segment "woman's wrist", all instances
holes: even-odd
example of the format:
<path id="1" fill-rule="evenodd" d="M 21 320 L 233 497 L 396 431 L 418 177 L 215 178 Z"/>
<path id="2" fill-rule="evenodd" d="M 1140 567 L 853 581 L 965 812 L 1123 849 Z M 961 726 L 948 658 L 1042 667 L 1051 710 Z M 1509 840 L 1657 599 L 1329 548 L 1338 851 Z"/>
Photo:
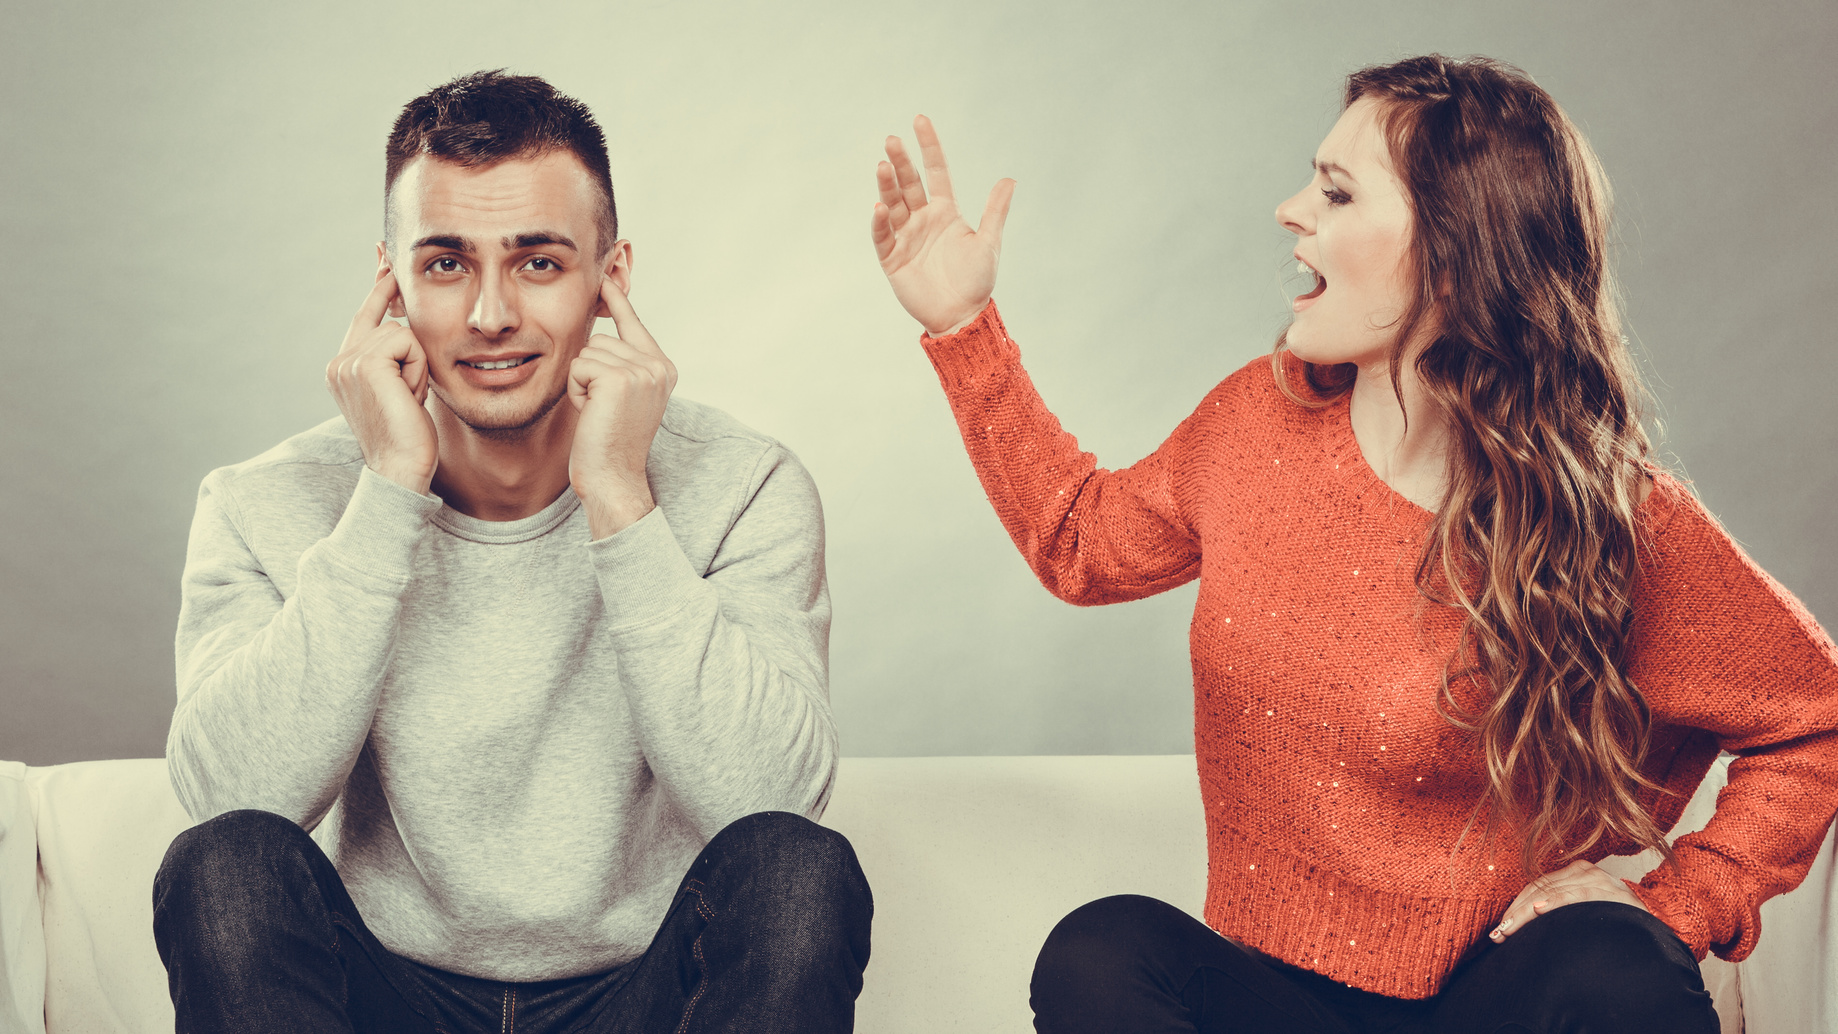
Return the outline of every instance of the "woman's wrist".
<path id="1" fill-rule="evenodd" d="M 967 314 L 945 325 L 943 329 L 935 329 L 931 326 L 922 324 L 928 336 L 935 339 L 947 337 L 960 332 L 978 320 L 989 307 L 993 299 L 986 299 Z"/>

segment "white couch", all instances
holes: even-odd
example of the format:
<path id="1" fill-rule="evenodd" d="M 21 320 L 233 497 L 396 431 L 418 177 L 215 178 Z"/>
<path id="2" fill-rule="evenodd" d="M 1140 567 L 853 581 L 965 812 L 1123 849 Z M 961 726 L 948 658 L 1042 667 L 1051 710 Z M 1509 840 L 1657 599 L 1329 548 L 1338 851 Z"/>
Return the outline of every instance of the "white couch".
<path id="1" fill-rule="evenodd" d="M 1072 907 L 1109 893 L 1151 894 L 1197 913 L 1203 897 L 1205 854 L 1192 756 L 1149 757 L 845 758 L 825 823 L 851 838 L 875 892 L 873 951 L 856 1025 L 864 1033 L 1031 1030 L 1026 988 L 1035 953 L 1051 926 Z M 163 760 L 144 759 L 79 763 L 40 768 L 0 762 L 0 1034 L 105 1034 L 171 1031 L 172 1013 L 150 930 L 152 877 L 171 838 L 191 823 L 169 789 Z M 1738 966 L 1713 960 L 1704 967 L 1727 1032 L 1791 1034 L 1838 1030 L 1838 936 L 1830 838 L 1805 886 L 1764 906 L 1764 934 L 1757 952 Z M 1695 798 L 1679 829 L 1701 827 L 1724 776 L 1720 765 Z M 1638 859 L 1614 859 L 1618 873 L 1632 877 L 1644 868 Z"/>

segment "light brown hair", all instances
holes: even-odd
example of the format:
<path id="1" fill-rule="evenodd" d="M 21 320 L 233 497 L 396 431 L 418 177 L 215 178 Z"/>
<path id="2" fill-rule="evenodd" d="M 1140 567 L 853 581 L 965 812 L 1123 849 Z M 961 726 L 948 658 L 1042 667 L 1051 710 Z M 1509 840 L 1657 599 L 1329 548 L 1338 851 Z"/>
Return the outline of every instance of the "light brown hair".
<path id="1" fill-rule="evenodd" d="M 1461 635 L 1445 674 L 1437 706 L 1448 721 L 1477 733 L 1489 788 L 1481 807 L 1488 839 L 1504 829 L 1517 832 L 1527 871 L 1559 865 L 1606 841 L 1628 841 L 1671 857 L 1662 832 L 1635 794 L 1658 788 L 1642 774 L 1652 719 L 1641 690 L 1626 677 L 1641 537 L 1636 511 L 1650 460 L 1639 410 L 1643 394 L 1625 344 L 1608 260 L 1609 192 L 1593 150 L 1549 95 L 1515 67 L 1481 57 L 1458 61 L 1431 55 L 1359 70 L 1348 77 L 1342 102 L 1376 99 L 1393 166 L 1414 212 L 1408 255 L 1414 294 L 1399 324 L 1390 366 L 1395 389 L 1406 360 L 1450 426 L 1449 488 L 1432 524 L 1415 579 L 1426 597 L 1465 612 Z M 1303 367 L 1313 399 L 1305 399 L 1283 380 L 1278 340 L 1278 381 L 1296 401 L 1319 405 L 1350 390 L 1356 370 L 1350 365 Z M 1450 685 L 1469 678 L 1485 690 L 1483 707 L 1460 708 Z M 1412 361 L 1403 350 L 1420 326 L 1435 330 Z"/>

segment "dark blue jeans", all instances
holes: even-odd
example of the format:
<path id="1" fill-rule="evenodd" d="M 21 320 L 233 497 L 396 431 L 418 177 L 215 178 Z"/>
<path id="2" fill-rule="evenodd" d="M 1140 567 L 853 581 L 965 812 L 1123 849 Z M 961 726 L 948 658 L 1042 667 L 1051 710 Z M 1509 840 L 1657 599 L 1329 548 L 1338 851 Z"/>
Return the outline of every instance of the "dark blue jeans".
<path id="1" fill-rule="evenodd" d="M 1070 913 L 1049 935 L 1034 969 L 1031 1000 L 1041 1034 L 1173 1034 L 1604 1034 L 1717 1034 L 1719 1023 L 1695 961 L 1682 941 L 1661 921 L 1631 904 L 1595 901 L 1566 905 L 1531 920 L 1500 945 L 1485 941 L 1432 999 L 1412 1000 L 1382 996 L 1248 952 L 1173 906 L 1145 896 L 1117 896 L 1093 902 Z"/>
<path id="2" fill-rule="evenodd" d="M 177 837 L 166 855 L 154 887 L 154 931 L 175 1006 L 177 1034 L 216 1032 L 581 1032 L 585 1034 L 728 1031 L 849 1032 L 869 953 L 872 895 L 846 838 L 797 815 L 769 811 L 740 818 L 717 834 L 691 866 L 646 954 L 606 973 L 535 983 L 507 983 L 453 974 L 392 954 L 367 930 L 332 863 L 299 825 L 269 812 L 238 810 L 207 821 Z"/>

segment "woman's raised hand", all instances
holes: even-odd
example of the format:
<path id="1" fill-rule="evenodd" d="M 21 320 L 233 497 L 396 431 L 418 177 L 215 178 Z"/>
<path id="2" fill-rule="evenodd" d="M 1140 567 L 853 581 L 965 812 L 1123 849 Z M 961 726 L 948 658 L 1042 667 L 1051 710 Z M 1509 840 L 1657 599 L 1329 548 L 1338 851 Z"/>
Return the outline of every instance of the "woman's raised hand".
<path id="1" fill-rule="evenodd" d="M 880 198 L 875 205 L 870 229 L 880 264 L 902 306 L 934 336 L 960 329 L 980 313 L 992 296 L 1000 251 L 1001 235 L 1016 181 L 1002 178 L 991 190 L 979 226 L 973 231 L 959 211 L 954 198 L 944 154 L 929 119 L 920 114 L 914 124 L 925 169 L 924 183 L 899 138 L 891 135 L 886 142 L 887 161 L 880 162 L 877 171 Z"/>

